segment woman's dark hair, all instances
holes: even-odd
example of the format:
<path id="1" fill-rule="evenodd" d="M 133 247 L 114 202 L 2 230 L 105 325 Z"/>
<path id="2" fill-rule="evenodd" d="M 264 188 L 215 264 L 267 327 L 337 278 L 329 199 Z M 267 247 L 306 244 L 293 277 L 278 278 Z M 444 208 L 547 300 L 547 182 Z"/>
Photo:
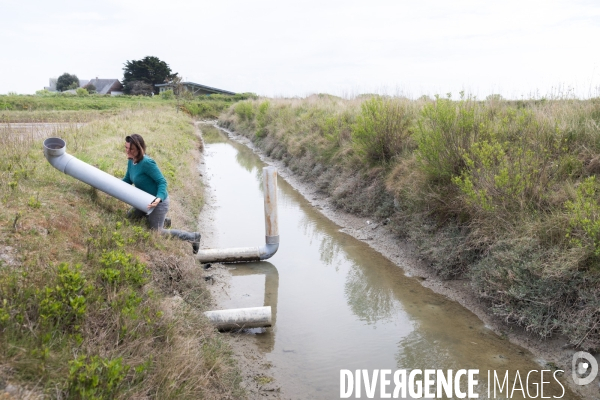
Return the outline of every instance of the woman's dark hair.
<path id="1" fill-rule="evenodd" d="M 136 148 L 138 152 L 138 154 L 134 160 L 136 163 L 140 161 L 144 157 L 146 150 L 146 146 L 144 140 L 142 136 L 138 134 L 133 134 L 129 136 L 126 136 L 125 141 Z"/>

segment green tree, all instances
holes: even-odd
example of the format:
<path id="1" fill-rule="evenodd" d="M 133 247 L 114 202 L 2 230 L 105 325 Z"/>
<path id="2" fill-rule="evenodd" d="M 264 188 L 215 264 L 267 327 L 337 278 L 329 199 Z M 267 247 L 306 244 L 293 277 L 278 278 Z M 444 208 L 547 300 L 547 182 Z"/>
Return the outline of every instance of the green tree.
<path id="1" fill-rule="evenodd" d="M 61 92 L 66 90 L 77 89 L 79 86 L 79 80 L 77 76 L 73 74 L 65 73 L 58 77 L 56 85 L 57 90 Z"/>
<path id="2" fill-rule="evenodd" d="M 125 61 L 123 84 L 125 93 L 130 94 L 134 87 L 134 82 L 141 82 L 150 85 L 155 93 L 158 94 L 158 89 L 153 85 L 168 82 L 177 77 L 177 73 L 172 73 L 171 69 L 167 63 L 154 56 L 146 56 L 146 57 L 140 60 Z"/>
<path id="3" fill-rule="evenodd" d="M 95 94 L 97 89 L 93 84 L 89 83 L 83 87 L 88 91 L 89 94 Z"/>

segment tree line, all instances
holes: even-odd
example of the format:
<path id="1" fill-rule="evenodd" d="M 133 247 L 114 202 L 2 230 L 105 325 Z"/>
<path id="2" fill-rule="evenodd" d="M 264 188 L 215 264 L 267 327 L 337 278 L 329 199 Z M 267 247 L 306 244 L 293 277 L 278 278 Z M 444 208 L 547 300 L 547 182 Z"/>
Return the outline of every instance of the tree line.
<path id="1" fill-rule="evenodd" d="M 154 85 L 162 83 L 179 83 L 181 79 L 177 73 L 173 73 L 169 65 L 165 62 L 154 56 L 147 56 L 140 60 L 127 60 L 124 64 L 123 70 L 124 72 L 122 83 L 124 87 L 124 93 L 132 95 L 147 95 L 158 94 L 158 88 Z M 60 92 L 79 88 L 80 82 L 78 78 L 75 74 L 70 74 L 66 72 L 57 78 L 56 88 Z M 96 87 L 91 83 L 83 87 L 90 93 L 95 93 Z"/>

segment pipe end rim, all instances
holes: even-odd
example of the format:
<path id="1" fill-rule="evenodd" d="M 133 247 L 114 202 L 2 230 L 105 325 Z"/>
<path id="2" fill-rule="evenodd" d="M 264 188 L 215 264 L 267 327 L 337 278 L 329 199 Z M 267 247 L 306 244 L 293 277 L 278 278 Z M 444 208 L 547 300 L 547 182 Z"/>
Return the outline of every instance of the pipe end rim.
<path id="1" fill-rule="evenodd" d="M 62 155 L 66 152 L 66 143 L 63 139 L 59 138 L 53 138 L 55 137 L 44 140 L 43 144 L 44 148 L 44 152 L 49 156 L 53 156 L 54 157 Z"/>

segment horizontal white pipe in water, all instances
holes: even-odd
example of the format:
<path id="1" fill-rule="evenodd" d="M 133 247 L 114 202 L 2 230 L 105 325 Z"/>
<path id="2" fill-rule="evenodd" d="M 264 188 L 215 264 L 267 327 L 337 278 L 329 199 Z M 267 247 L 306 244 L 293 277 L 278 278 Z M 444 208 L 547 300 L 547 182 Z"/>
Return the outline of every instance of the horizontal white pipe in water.
<path id="1" fill-rule="evenodd" d="M 266 306 L 264 307 L 258 307 L 234 309 L 210 311 L 204 313 L 215 327 L 220 330 L 232 330 L 248 328 L 267 327 L 271 326 L 271 306 Z"/>
<path id="2" fill-rule="evenodd" d="M 66 153 L 66 142 L 59 138 L 48 138 L 43 142 L 44 150 L 44 155 L 51 165 L 60 171 L 96 188 L 134 207 L 139 210 L 150 214 L 154 209 L 148 210 L 147 206 L 154 201 L 155 197 L 127 183 L 80 160 L 71 155 Z"/>
<path id="3" fill-rule="evenodd" d="M 263 174 L 264 207 L 265 217 L 266 244 L 258 247 L 251 247 L 220 249 L 208 249 L 200 250 L 195 257 L 201 262 L 247 262 L 264 260 L 269 258 L 275 254 L 279 246 L 278 216 L 277 207 L 277 169 L 274 167 L 263 167 Z"/>

